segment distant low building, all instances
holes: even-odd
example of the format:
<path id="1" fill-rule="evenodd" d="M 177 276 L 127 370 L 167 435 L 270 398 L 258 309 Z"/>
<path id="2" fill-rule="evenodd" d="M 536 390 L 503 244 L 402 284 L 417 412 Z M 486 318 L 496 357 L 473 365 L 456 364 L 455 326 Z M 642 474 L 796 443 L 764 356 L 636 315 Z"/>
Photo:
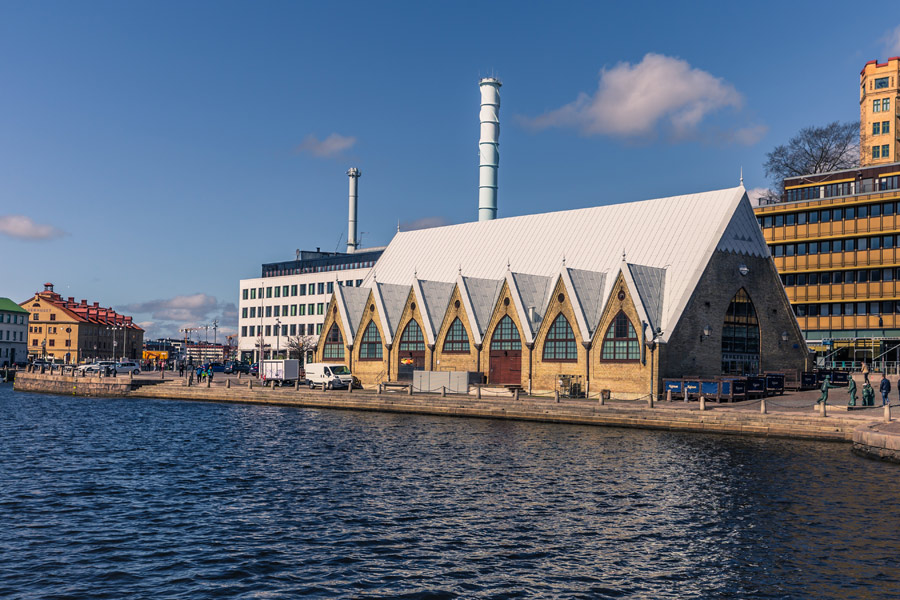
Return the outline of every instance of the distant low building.
<path id="1" fill-rule="evenodd" d="M 133 322 L 132 317 L 120 314 L 111 308 L 101 308 L 98 302 L 89 303 L 83 299 L 78 302 L 72 297 L 65 299 L 53 291 L 53 283 L 45 283 L 43 291 L 35 293 L 33 297 L 18 305 L 30 314 L 27 336 L 27 352 L 30 359 L 41 358 L 54 359 L 67 363 L 78 363 L 99 359 L 140 359 L 142 352 L 144 330 Z"/>
<path id="2" fill-rule="evenodd" d="M 16 362 L 25 362 L 27 354 L 28 312 L 10 299 L 0 296 L 0 367 L 10 365 Z"/>

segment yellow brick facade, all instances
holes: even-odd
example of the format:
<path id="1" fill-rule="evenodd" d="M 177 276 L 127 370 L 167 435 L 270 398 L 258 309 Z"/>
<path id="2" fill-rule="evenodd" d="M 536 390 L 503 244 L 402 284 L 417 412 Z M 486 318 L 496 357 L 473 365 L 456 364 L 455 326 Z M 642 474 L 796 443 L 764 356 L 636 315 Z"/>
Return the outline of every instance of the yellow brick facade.
<path id="1" fill-rule="evenodd" d="M 890 57 L 887 62 L 879 64 L 875 61 L 867 62 L 860 75 L 860 166 L 868 166 L 892 163 L 900 160 L 900 138 L 897 131 L 898 121 L 898 101 L 900 101 L 900 57 Z"/>
<path id="2" fill-rule="evenodd" d="M 484 341 L 481 351 L 481 362 L 483 366 L 483 371 L 487 377 L 487 383 L 491 384 L 491 364 L 490 353 L 491 341 L 498 325 L 505 316 L 509 316 L 518 330 L 521 341 L 521 380 L 520 384 L 522 388 L 530 391 L 534 387 L 530 385 L 532 369 L 532 353 L 526 345 L 523 326 L 515 308 L 515 304 L 506 281 L 504 281 L 487 327 L 485 331 Z"/>
<path id="3" fill-rule="evenodd" d="M 399 348 L 400 340 L 411 320 L 415 320 L 422 332 L 423 340 L 425 344 L 425 370 L 433 370 L 433 362 L 432 349 L 427 343 L 427 338 L 425 334 L 425 321 L 420 309 L 421 302 L 416 297 L 414 293 L 410 290 L 396 329 L 396 336 L 390 355 L 391 373 L 395 375 L 399 372 L 400 364 L 400 360 L 410 354 L 407 352 L 401 352 Z"/>
<path id="4" fill-rule="evenodd" d="M 561 277 L 558 277 L 549 304 L 535 338 L 534 348 L 531 354 L 533 361 L 532 388 L 538 390 L 551 390 L 556 389 L 560 375 L 570 375 L 580 378 L 583 387 L 587 384 L 589 377 L 586 368 L 588 363 L 587 350 L 581 342 L 583 338 L 572 306 L 569 292 L 566 288 Z M 577 354 L 577 360 L 573 362 L 565 361 L 553 361 L 544 359 L 544 345 L 550 328 L 560 313 L 564 316 L 575 335 Z"/>
<path id="5" fill-rule="evenodd" d="M 473 372 L 480 371 L 480 365 L 481 355 L 474 342 L 473 330 L 470 319 L 465 310 L 459 288 L 455 286 L 453 290 L 440 327 L 437 333 L 434 354 L 434 370 L 441 371 L 466 371 Z M 465 354 L 443 351 L 447 335 L 452 324 L 458 317 L 465 330 L 469 340 L 469 353 Z M 440 315 L 432 315 L 436 317 Z"/>

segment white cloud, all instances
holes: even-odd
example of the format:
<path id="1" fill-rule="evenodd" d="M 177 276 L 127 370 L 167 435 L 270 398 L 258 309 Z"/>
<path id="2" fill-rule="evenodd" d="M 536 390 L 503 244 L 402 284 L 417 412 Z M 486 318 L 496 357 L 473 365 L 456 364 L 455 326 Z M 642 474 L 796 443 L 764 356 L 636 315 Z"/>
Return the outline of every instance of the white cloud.
<path id="1" fill-rule="evenodd" d="M 295 149 L 299 152 L 306 152 L 318 157 L 327 158 L 335 157 L 354 146 L 358 140 L 354 137 L 341 135 L 336 133 L 332 133 L 323 140 L 319 140 L 316 136 L 311 134 L 304 139 Z"/>
<path id="2" fill-rule="evenodd" d="M 887 34 L 884 39 L 885 49 L 888 57 L 900 55 L 900 25 L 899 25 Z"/>
<path id="3" fill-rule="evenodd" d="M 185 296 L 176 296 L 170 299 L 162 299 L 128 305 L 124 307 L 126 311 L 144 314 L 151 314 L 154 320 L 173 321 L 196 321 L 204 319 L 208 314 L 216 310 L 219 304 L 216 298 L 206 294 L 199 293 Z"/>
<path id="4" fill-rule="evenodd" d="M 145 338 L 174 337 L 179 338 L 184 336 L 182 328 L 210 327 L 208 334 L 211 342 L 216 336 L 219 341 L 224 341 L 226 336 L 236 333 L 238 322 L 238 308 L 234 302 L 221 303 L 213 296 L 201 293 L 177 296 L 167 299 L 160 299 L 126 305 L 121 309 L 125 314 L 132 313 L 140 315 L 150 315 L 150 319 L 136 322 L 146 331 Z M 217 332 L 212 329 L 213 321 L 217 321 Z M 193 332 L 194 339 L 197 339 L 197 332 Z M 205 339 L 206 329 L 202 333 Z"/>
<path id="5" fill-rule="evenodd" d="M 743 98 L 731 84 L 705 71 L 692 67 L 685 60 L 648 52 L 638 64 L 623 62 L 601 71 L 598 89 L 592 96 L 582 92 L 574 102 L 535 118 L 525 120 L 526 124 L 536 129 L 559 127 L 573 128 L 583 135 L 606 135 L 631 138 L 648 137 L 663 126 L 668 134 L 676 138 L 691 137 L 708 114 L 724 108 L 739 109 Z"/>
<path id="6" fill-rule="evenodd" d="M 62 237 L 65 233 L 61 230 L 49 225 L 36 224 L 31 218 L 23 215 L 7 215 L 5 216 L 0 216 L 0 233 L 16 238 L 31 240 L 44 240 Z"/>

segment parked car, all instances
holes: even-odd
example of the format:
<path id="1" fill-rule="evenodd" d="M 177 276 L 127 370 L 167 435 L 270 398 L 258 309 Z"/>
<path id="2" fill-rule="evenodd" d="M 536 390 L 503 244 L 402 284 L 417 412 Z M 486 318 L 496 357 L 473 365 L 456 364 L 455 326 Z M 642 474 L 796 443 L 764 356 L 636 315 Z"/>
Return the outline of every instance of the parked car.
<path id="1" fill-rule="evenodd" d="M 50 361 L 45 359 L 37 359 L 32 362 L 33 368 L 40 369 L 41 367 L 48 368 L 54 364 Z"/>
<path id="2" fill-rule="evenodd" d="M 96 361 L 96 362 L 79 366 L 76 370 L 85 373 L 96 373 L 105 372 L 107 368 L 111 369 L 116 367 L 115 361 Z"/>
<path id="3" fill-rule="evenodd" d="M 250 375 L 257 376 L 259 375 L 259 365 L 258 363 L 254 363 L 250 365 L 249 372 Z"/>
<path id="4" fill-rule="evenodd" d="M 250 374 L 250 365 L 246 363 L 238 361 L 227 361 L 225 364 L 224 372 L 227 374 L 238 373 Z"/>
<path id="5" fill-rule="evenodd" d="M 117 374 L 126 374 L 130 372 L 136 375 L 140 374 L 140 369 L 139 365 L 135 362 L 131 361 L 123 361 L 116 364 L 115 367 Z"/>
<path id="6" fill-rule="evenodd" d="M 213 362 L 209 364 L 209 368 L 211 368 L 213 372 L 224 372 L 225 370 L 225 366 L 223 363 L 219 362 Z"/>

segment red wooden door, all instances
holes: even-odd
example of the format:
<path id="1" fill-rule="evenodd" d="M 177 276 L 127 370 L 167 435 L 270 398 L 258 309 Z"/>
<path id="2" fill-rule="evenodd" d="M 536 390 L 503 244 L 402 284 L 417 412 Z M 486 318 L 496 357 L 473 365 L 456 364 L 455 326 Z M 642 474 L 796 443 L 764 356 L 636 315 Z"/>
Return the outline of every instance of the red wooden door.
<path id="1" fill-rule="evenodd" d="M 489 383 L 501 385 L 521 385 L 521 350 L 490 350 L 490 368 Z"/>

